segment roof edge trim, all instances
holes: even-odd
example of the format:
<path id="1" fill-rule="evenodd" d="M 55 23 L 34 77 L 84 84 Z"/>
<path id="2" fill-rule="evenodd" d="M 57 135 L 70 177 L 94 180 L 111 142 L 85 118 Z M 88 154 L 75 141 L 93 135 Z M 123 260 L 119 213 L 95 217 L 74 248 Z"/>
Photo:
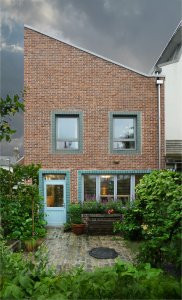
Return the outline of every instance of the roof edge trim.
<path id="1" fill-rule="evenodd" d="M 53 36 L 43 32 L 43 31 L 38 30 L 28 25 L 24 24 L 24 28 L 26 28 L 36 32 L 44 35 L 48 37 L 64 43 L 65 44 L 66 44 L 82 51 L 92 55 L 109 62 L 121 67 L 122 67 L 138 74 L 146 77 L 160 77 L 152 74 L 148 74 L 141 72 L 129 67 L 117 62 L 100 55 L 88 50 L 71 43 L 68 42 Z M 159 76 L 162 77 L 165 77 L 163 76 Z"/>
<path id="2" fill-rule="evenodd" d="M 182 21 L 181 19 L 177 26 L 173 32 L 173 33 L 163 49 L 157 60 L 156 60 L 154 65 L 152 67 L 150 71 L 150 73 L 154 72 L 154 69 L 157 64 L 158 66 L 158 62 L 168 46 L 174 36 L 180 27 L 182 27 Z"/>

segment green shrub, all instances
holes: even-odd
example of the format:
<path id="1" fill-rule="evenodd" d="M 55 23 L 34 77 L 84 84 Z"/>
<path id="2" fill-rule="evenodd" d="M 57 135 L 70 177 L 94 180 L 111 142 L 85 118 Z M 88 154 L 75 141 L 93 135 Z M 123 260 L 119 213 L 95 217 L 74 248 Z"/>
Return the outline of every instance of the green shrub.
<path id="1" fill-rule="evenodd" d="M 25 259 L 21 254 L 11 253 L 3 243 L 0 243 L 0 249 L 2 254 L 1 267 L 2 271 L 0 285 L 1 289 L 0 296 L 1 299 L 38 299 L 42 300 L 55 299 L 139 299 L 181 299 L 180 283 L 174 278 L 167 275 L 160 269 L 153 268 L 148 264 L 137 266 L 117 260 L 113 267 L 101 268 L 96 269 L 92 272 L 88 272 L 84 271 L 80 268 L 74 269 L 69 272 L 56 274 L 55 270 L 47 267 L 47 254 L 45 248 L 40 248 L 33 259 Z"/>
<path id="2" fill-rule="evenodd" d="M 114 232 L 117 233 L 121 233 L 124 237 L 124 238 L 136 241 L 137 239 L 137 241 L 142 239 L 142 230 L 141 226 L 142 222 L 142 214 L 135 204 L 136 203 L 133 203 L 126 208 L 122 210 L 123 218 L 121 222 L 118 222 L 120 221 L 114 223 Z"/>
<path id="3" fill-rule="evenodd" d="M 46 232 L 45 227 L 46 223 L 44 219 L 43 208 L 43 201 L 39 195 L 38 182 L 38 174 L 39 166 L 29 165 L 31 166 L 16 166 L 12 172 L 0 168 L 0 180 L 1 184 L 0 197 L 0 206 L 1 222 L 3 229 L 5 238 L 25 240 L 33 236 L 36 238 L 45 236 Z M 26 184 L 27 180 L 31 180 L 33 184 Z"/>
<path id="4" fill-rule="evenodd" d="M 181 224 L 182 189 L 181 182 L 182 178 L 181 174 L 171 171 L 164 170 L 160 171 L 154 171 L 150 174 L 143 176 L 136 188 L 136 200 L 133 207 L 130 207 L 125 213 L 123 223 L 115 225 L 115 230 L 120 228 L 123 233 L 130 238 L 137 233 L 144 241 L 144 242 L 139 255 L 139 260 L 143 262 L 149 262 L 154 266 L 162 266 L 167 263 L 173 263 L 178 269 L 181 264 L 180 254 L 181 252 L 180 242 Z"/>
<path id="5" fill-rule="evenodd" d="M 80 224 L 82 223 L 82 219 L 81 215 L 82 213 L 82 209 L 81 204 L 77 203 L 76 204 L 72 203 L 71 205 L 70 203 L 69 209 L 70 223 L 73 224 Z"/>

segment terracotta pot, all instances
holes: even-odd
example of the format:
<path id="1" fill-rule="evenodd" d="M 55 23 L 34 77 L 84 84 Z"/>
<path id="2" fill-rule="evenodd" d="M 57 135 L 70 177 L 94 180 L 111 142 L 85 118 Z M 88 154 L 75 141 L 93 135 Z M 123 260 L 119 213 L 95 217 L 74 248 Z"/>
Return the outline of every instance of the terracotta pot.
<path id="1" fill-rule="evenodd" d="M 35 250 L 36 246 L 36 241 L 32 239 L 28 240 L 26 240 L 24 241 L 25 247 L 28 252 L 31 252 Z"/>
<path id="2" fill-rule="evenodd" d="M 77 235 L 80 235 L 84 233 L 85 229 L 85 224 L 73 224 L 72 227 L 72 232 Z"/>

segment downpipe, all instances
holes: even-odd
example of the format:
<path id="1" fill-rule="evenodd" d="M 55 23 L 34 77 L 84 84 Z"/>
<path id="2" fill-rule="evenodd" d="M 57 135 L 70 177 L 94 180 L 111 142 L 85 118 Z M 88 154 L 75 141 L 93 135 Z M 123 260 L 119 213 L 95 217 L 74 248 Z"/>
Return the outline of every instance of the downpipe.
<path id="1" fill-rule="evenodd" d="M 157 86 L 158 102 L 158 168 L 160 171 L 161 167 L 161 85 L 163 84 L 163 80 L 158 77 L 156 82 Z"/>

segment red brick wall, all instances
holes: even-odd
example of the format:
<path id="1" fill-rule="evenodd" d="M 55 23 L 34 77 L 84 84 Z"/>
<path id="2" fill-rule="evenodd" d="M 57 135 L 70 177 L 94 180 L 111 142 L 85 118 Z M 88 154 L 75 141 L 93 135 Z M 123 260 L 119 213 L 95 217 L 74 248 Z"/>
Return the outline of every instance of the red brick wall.
<path id="1" fill-rule="evenodd" d="M 25 85 L 27 92 L 25 99 L 25 117 L 24 136 L 25 164 L 34 163 L 41 163 L 43 169 L 70 169 L 71 173 L 71 197 L 77 194 L 77 170 L 90 169 L 107 170 L 120 170 L 153 169 L 158 168 L 158 127 L 157 94 L 156 78 L 149 78 L 114 64 L 32 30 L 25 28 L 24 50 L 24 71 Z M 142 135 L 142 139 L 141 154 L 127 155 L 113 154 L 109 153 L 109 121 L 108 112 L 112 111 L 141 111 Z M 79 154 L 56 154 L 52 152 L 51 131 L 51 112 L 56 110 L 71 111 L 83 111 L 83 153 Z M 162 147 L 161 151 L 162 161 L 162 168 L 164 165 L 164 108 L 163 85 L 162 88 L 161 104 L 162 120 L 162 124 L 161 128 L 162 136 Z M 114 163 L 115 160 L 119 161 L 119 165 Z"/>

